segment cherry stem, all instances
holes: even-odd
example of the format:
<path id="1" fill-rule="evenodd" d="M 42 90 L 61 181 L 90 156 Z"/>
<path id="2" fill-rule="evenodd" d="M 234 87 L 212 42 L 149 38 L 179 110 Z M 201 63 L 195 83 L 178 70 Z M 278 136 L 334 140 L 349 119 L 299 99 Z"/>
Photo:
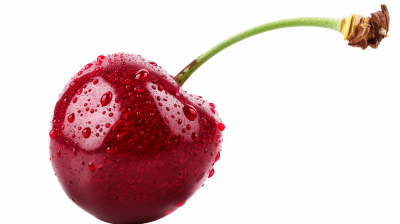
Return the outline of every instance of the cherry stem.
<path id="1" fill-rule="evenodd" d="M 265 32 L 277 29 L 289 27 L 307 26 L 314 27 L 318 27 L 331 29 L 336 31 L 340 31 L 341 27 L 342 19 L 336 18 L 307 17 L 303 18 L 295 18 L 280 20 L 260 25 L 249 29 L 235 35 L 223 41 L 212 48 L 200 56 L 188 65 L 180 72 L 174 77 L 178 84 L 182 86 L 185 82 L 198 68 L 215 55 L 221 51 L 234 44 L 240 41 L 255 35 Z"/>

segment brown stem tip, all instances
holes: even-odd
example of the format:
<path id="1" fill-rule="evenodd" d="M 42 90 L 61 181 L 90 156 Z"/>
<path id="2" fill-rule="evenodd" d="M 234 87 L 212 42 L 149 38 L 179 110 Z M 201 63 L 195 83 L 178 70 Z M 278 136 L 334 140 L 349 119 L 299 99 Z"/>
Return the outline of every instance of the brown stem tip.
<path id="1" fill-rule="evenodd" d="M 378 11 L 374 13 L 371 13 L 371 17 L 367 17 L 365 18 L 356 14 L 353 15 L 351 23 L 351 28 L 350 33 L 347 39 L 349 41 L 348 45 L 355 47 L 359 47 L 365 50 L 369 46 L 374 49 L 378 47 L 381 41 L 386 37 L 388 37 L 389 26 L 390 20 L 389 13 L 387 7 L 383 4 L 381 7 L 382 11 Z"/>

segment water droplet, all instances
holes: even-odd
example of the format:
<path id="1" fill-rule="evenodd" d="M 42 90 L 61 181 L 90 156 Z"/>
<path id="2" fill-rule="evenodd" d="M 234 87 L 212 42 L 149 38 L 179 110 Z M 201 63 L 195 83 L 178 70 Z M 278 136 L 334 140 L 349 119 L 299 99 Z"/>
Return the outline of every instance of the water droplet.
<path id="1" fill-rule="evenodd" d="M 108 151 L 106 152 L 111 154 L 115 152 L 115 149 L 112 147 L 107 147 L 106 151 Z"/>
<path id="2" fill-rule="evenodd" d="M 214 162 L 217 162 L 219 160 L 220 156 L 220 152 L 217 153 L 219 154 L 217 154 Z"/>
<path id="3" fill-rule="evenodd" d="M 73 151 L 73 155 L 75 155 L 76 157 L 77 153 L 75 148 L 74 147 L 72 153 Z"/>
<path id="4" fill-rule="evenodd" d="M 97 58 L 98 61 L 104 59 L 106 57 L 103 55 L 99 55 Z"/>
<path id="5" fill-rule="evenodd" d="M 175 205 L 173 206 L 177 207 L 181 207 L 186 203 L 186 199 L 182 201 L 183 202 L 178 203 Z"/>
<path id="6" fill-rule="evenodd" d="M 96 168 L 93 162 L 89 162 L 88 165 L 90 171 L 93 172 L 97 169 Z"/>
<path id="7" fill-rule="evenodd" d="M 165 215 L 167 215 L 171 214 L 174 210 L 170 210 L 166 212 L 165 211 Z"/>
<path id="8" fill-rule="evenodd" d="M 111 113 L 110 112 L 109 117 L 113 117 L 113 115 L 115 114 Z"/>
<path id="9" fill-rule="evenodd" d="M 213 103 L 209 103 L 209 105 L 213 108 L 215 108 L 215 104 Z"/>
<path id="10" fill-rule="evenodd" d="M 103 107 L 107 105 L 111 102 L 113 96 L 111 91 L 109 91 L 105 93 L 101 98 L 101 103 Z"/>
<path id="11" fill-rule="evenodd" d="M 214 108 L 210 108 L 210 110 L 211 110 L 214 115 L 215 113 L 215 109 Z"/>
<path id="12" fill-rule="evenodd" d="M 73 123 L 75 119 L 75 117 L 74 113 L 73 113 L 69 115 L 67 119 L 69 123 Z"/>
<path id="13" fill-rule="evenodd" d="M 135 79 L 141 81 L 146 81 L 149 75 L 149 73 L 146 69 L 143 69 L 139 70 L 139 71 L 135 73 Z"/>
<path id="14" fill-rule="evenodd" d="M 55 131 L 53 130 L 52 129 L 49 133 L 49 135 L 51 139 L 55 139 L 56 135 Z"/>
<path id="15" fill-rule="evenodd" d="M 149 62 L 151 65 L 158 66 L 156 63 L 151 61 L 152 62 Z"/>
<path id="16" fill-rule="evenodd" d="M 187 130 L 191 130 L 191 125 L 187 124 L 186 127 Z"/>
<path id="17" fill-rule="evenodd" d="M 94 63 L 89 63 L 85 66 L 85 70 L 90 68 L 93 64 Z"/>
<path id="18" fill-rule="evenodd" d="M 211 178 L 214 174 L 215 173 L 214 169 L 212 169 L 209 174 L 208 177 L 209 178 Z"/>
<path id="19" fill-rule="evenodd" d="M 199 139 L 199 137 L 194 131 L 191 136 L 194 141 L 198 141 Z"/>
<path id="20" fill-rule="evenodd" d="M 79 71 L 78 74 L 79 77 L 83 72 L 84 71 Z"/>
<path id="21" fill-rule="evenodd" d="M 83 89 L 81 88 L 80 88 L 77 93 L 77 95 L 80 95 L 82 93 Z"/>
<path id="22" fill-rule="evenodd" d="M 96 85 L 99 81 L 100 80 L 96 79 L 93 81 L 93 85 Z"/>
<path id="23" fill-rule="evenodd" d="M 77 97 L 75 97 L 72 102 L 75 103 L 77 102 Z"/>
<path id="24" fill-rule="evenodd" d="M 60 157 L 61 157 L 61 153 L 58 149 L 57 151 L 57 156 Z"/>
<path id="25" fill-rule="evenodd" d="M 185 115 L 190 121 L 194 121 L 195 120 L 197 116 L 197 112 L 195 108 L 193 106 L 189 105 L 186 105 L 183 107 L 183 111 Z"/>
<path id="26" fill-rule="evenodd" d="M 110 123 L 106 123 L 105 127 L 108 128 L 112 125 Z"/>
<path id="27" fill-rule="evenodd" d="M 83 129 L 82 132 L 82 136 L 85 138 L 89 138 L 91 134 L 91 129 L 88 127 L 87 127 Z"/>
<path id="28" fill-rule="evenodd" d="M 207 125 L 207 120 L 204 118 L 202 118 L 202 121 L 203 125 Z"/>
<path id="29" fill-rule="evenodd" d="M 225 125 L 222 123 L 220 123 L 217 125 L 220 130 L 220 131 L 224 131 L 225 129 Z"/>

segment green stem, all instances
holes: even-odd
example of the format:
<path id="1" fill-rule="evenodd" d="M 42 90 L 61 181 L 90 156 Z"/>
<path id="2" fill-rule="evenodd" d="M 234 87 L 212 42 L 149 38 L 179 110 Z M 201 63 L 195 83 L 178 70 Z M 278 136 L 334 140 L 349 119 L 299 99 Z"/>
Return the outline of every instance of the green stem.
<path id="1" fill-rule="evenodd" d="M 295 18 L 276 21 L 257 26 L 244 31 L 233 36 L 225 40 L 212 48 L 200 56 L 187 66 L 176 76 L 175 75 L 175 80 L 182 86 L 184 83 L 198 68 L 215 55 L 226 48 L 240 41 L 252 36 L 265 32 L 277 29 L 289 27 L 305 26 L 320 27 L 340 31 L 342 19 L 334 18 L 307 17 L 306 17 L 304 18 Z"/>

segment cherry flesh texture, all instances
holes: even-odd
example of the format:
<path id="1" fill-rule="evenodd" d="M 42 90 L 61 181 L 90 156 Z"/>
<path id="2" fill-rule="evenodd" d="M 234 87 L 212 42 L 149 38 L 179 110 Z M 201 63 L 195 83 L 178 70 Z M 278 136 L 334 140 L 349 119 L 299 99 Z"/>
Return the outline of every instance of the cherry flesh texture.
<path id="1" fill-rule="evenodd" d="M 56 104 L 50 134 L 50 152 L 52 166 L 63 189 L 69 198 L 80 207 L 97 218 L 106 222 L 121 224 L 144 223 L 159 219 L 171 213 L 184 204 L 204 183 L 214 172 L 213 167 L 221 149 L 222 135 L 221 120 L 215 110 L 213 104 L 198 96 L 188 94 L 162 69 L 155 63 L 137 55 L 122 53 L 105 56 L 99 56 L 96 61 L 87 65 L 72 78 Z"/>

